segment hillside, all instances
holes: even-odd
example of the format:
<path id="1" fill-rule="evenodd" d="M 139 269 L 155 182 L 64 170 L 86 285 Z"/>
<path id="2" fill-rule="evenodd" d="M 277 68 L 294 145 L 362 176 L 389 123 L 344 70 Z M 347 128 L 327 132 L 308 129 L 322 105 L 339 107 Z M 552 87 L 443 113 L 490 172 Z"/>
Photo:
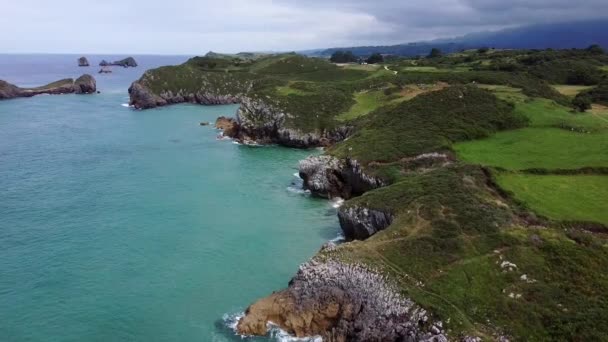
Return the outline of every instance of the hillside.
<path id="1" fill-rule="evenodd" d="M 483 47 L 493 47 L 499 49 L 559 49 L 582 48 L 595 44 L 608 48 L 608 39 L 605 34 L 608 30 L 608 20 L 603 20 L 586 21 L 545 24 L 540 24 L 491 32 L 476 33 L 454 38 L 410 43 L 387 46 L 367 46 L 334 48 L 312 51 L 311 55 L 322 56 L 329 56 L 336 51 L 350 51 L 359 56 L 368 56 L 376 52 L 401 56 L 426 56 L 434 48 L 438 48 L 446 53 L 453 53 L 458 51 Z"/>
<path id="2" fill-rule="evenodd" d="M 310 262 L 302 266 L 287 288 L 251 305 L 237 327 L 240 334 L 265 335 L 269 320 L 296 336 L 320 335 L 327 341 L 414 340 L 537 340 L 604 340 L 608 330 L 597 318 L 608 314 L 608 279 L 604 271 L 608 266 L 608 221 L 604 205 L 608 200 L 608 109 L 605 102 L 608 56 L 596 47 L 581 50 L 539 51 L 471 50 L 432 59 L 396 59 L 381 65 L 334 64 L 293 54 L 246 57 L 218 55 L 194 58 L 182 65 L 147 71 L 130 89 L 131 103 L 140 109 L 184 102 L 206 104 L 241 103 L 236 120 L 224 119 L 225 134 L 245 143 L 272 143 L 300 147 L 326 146 L 325 154 L 302 161 L 299 168 L 305 187 L 317 196 L 347 199 L 338 214 L 347 243 L 326 245 Z"/>

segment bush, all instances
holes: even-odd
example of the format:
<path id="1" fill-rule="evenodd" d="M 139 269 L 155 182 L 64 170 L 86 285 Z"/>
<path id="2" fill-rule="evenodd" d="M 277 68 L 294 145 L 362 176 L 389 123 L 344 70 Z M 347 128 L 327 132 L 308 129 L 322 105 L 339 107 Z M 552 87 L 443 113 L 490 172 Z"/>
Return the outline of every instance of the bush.
<path id="1" fill-rule="evenodd" d="M 443 54 L 441 50 L 437 48 L 432 48 L 428 56 L 428 58 L 437 58 L 442 56 Z"/>
<path id="2" fill-rule="evenodd" d="M 592 102 L 592 100 L 590 96 L 586 95 L 582 96 L 577 96 L 572 102 L 574 106 L 578 111 L 583 112 L 591 108 Z"/>
<path id="3" fill-rule="evenodd" d="M 383 56 L 379 53 L 374 53 L 367 59 L 367 63 L 370 64 L 382 63 L 384 60 Z"/>

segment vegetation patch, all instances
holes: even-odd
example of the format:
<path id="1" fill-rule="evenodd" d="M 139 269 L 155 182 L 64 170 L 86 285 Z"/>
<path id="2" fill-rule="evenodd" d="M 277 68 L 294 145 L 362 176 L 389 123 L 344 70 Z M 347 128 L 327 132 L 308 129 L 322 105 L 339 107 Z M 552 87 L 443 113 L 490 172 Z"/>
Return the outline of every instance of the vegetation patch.
<path id="1" fill-rule="evenodd" d="M 577 95 L 583 91 L 588 90 L 592 88 L 592 86 L 570 85 L 553 85 L 554 88 L 559 92 L 564 95 L 571 97 L 573 97 Z"/>

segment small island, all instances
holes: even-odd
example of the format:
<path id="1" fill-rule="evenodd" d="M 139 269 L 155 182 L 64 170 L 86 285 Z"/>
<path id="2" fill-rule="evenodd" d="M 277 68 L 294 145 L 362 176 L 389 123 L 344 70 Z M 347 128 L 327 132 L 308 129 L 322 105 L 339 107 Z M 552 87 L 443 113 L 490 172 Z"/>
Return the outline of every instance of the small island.
<path id="1" fill-rule="evenodd" d="M 22 97 L 30 97 L 43 94 L 68 94 L 72 93 L 79 94 L 91 94 L 96 93 L 96 81 L 91 75 L 85 74 L 75 80 L 71 78 L 63 79 L 40 87 L 30 88 L 22 88 L 8 82 L 0 80 L 0 100 L 17 98 Z"/>
<path id="2" fill-rule="evenodd" d="M 83 56 L 78 59 L 78 66 L 81 67 L 89 67 L 90 65 L 86 57 Z"/>
<path id="3" fill-rule="evenodd" d="M 131 67 L 137 67 L 138 65 L 134 58 L 132 57 L 128 57 L 126 58 L 118 61 L 110 62 L 103 60 L 98 64 L 103 67 L 110 66 L 121 66 L 126 68 Z"/>

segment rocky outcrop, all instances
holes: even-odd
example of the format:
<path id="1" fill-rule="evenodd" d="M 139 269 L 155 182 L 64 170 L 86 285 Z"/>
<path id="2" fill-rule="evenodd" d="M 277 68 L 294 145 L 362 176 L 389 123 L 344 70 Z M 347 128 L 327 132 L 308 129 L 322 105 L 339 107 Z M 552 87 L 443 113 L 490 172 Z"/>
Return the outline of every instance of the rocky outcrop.
<path id="1" fill-rule="evenodd" d="M 346 240 L 365 240 L 379 231 L 384 229 L 392 224 L 394 217 L 392 213 L 385 211 L 356 206 L 350 207 L 341 207 L 338 213 L 339 221 Z"/>
<path id="2" fill-rule="evenodd" d="M 303 185 L 304 189 L 309 190 L 315 195 L 322 197 L 329 198 L 341 197 L 347 199 L 360 195 L 370 190 L 386 185 L 381 179 L 366 174 L 362 169 L 360 164 L 355 160 L 350 159 L 340 160 L 332 156 L 325 155 L 321 156 L 311 156 L 299 162 L 299 174 L 303 181 Z"/>
<path id="3" fill-rule="evenodd" d="M 363 341 L 448 341 L 442 330 L 440 322 L 433 324 L 425 312 L 410 300 L 401 296 L 380 274 L 360 265 L 351 265 L 331 260 L 323 262 L 313 260 L 301 266 L 298 273 L 291 281 L 287 289 L 273 294 L 251 305 L 237 324 L 238 333 L 245 335 L 266 335 L 268 328 L 266 323 L 271 322 L 286 331 L 298 337 L 320 336 L 327 342 Z"/>
<path id="4" fill-rule="evenodd" d="M 217 118 L 215 125 L 216 128 L 222 130 L 224 136 L 233 138 L 237 136 L 238 132 L 238 124 L 235 119 L 222 116 Z"/>
<path id="5" fill-rule="evenodd" d="M 0 79 L 0 100 L 5 99 L 9 99 L 21 97 L 30 97 L 42 94 L 67 94 L 71 93 L 82 94 L 91 94 L 96 92 L 96 81 L 91 75 L 85 74 L 80 77 L 75 81 L 72 79 L 65 79 L 54 82 L 47 85 L 35 88 L 21 88 Z"/>
<path id="6" fill-rule="evenodd" d="M 75 80 L 73 86 L 75 94 L 94 94 L 97 90 L 96 85 L 96 81 L 93 76 L 88 74 L 84 74 Z"/>
<path id="7" fill-rule="evenodd" d="M 132 57 L 128 57 L 126 58 L 118 61 L 110 62 L 103 60 L 98 64 L 101 66 L 119 66 L 127 68 L 128 67 L 137 67 L 138 65 L 134 58 Z"/>
<path id="8" fill-rule="evenodd" d="M 81 67 L 88 67 L 89 65 L 89 63 L 86 57 L 83 56 L 78 59 L 78 66 Z"/>

